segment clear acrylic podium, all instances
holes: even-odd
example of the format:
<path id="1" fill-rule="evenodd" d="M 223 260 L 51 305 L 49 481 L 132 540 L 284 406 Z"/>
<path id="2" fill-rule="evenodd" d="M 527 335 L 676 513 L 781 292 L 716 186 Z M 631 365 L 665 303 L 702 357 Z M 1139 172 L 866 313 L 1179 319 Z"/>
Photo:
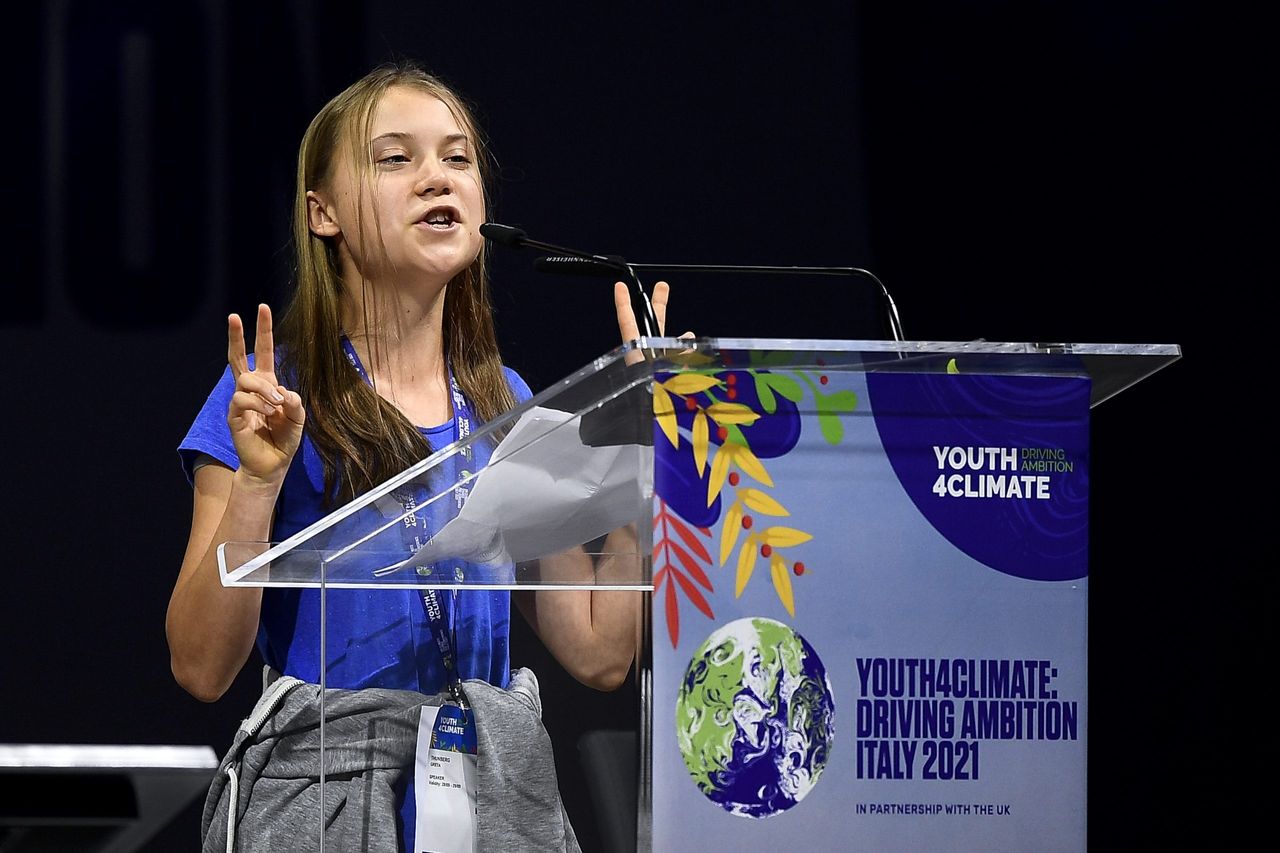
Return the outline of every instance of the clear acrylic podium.
<path id="1" fill-rule="evenodd" d="M 799 842 L 815 849 L 1085 849 L 1089 410 L 1180 358 L 1177 345 L 661 338 L 619 347 L 282 543 L 227 542 L 218 551 L 224 585 L 332 590 L 524 591 L 540 594 L 634 591 L 643 602 L 636 618 L 637 850 L 766 849 Z M 327 669 L 324 620 L 317 640 Z"/>

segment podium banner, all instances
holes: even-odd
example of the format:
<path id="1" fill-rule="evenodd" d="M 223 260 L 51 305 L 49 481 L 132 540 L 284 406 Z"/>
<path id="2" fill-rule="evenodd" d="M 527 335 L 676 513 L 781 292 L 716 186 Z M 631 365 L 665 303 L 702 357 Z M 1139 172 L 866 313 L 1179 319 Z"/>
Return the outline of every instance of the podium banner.
<path id="1" fill-rule="evenodd" d="M 656 851 L 705 849 L 774 850 L 797 844 L 820 850 L 1084 850 L 1086 835 L 1088 445 L 1091 381 L 1088 376 L 971 373 L 953 359 L 944 372 L 799 368 L 752 350 L 742 363 L 654 374 L 652 846 Z"/>

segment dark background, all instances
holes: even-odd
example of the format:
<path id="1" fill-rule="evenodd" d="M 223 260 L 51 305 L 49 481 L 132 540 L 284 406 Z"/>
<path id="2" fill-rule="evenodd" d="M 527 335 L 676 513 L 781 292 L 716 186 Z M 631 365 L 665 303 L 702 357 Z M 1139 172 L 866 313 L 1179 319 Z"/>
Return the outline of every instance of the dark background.
<path id="1" fill-rule="evenodd" d="M 376 61 L 401 55 L 419 59 L 474 101 L 501 166 L 492 218 L 524 226 L 534 238 L 644 262 L 862 266 L 875 272 L 895 295 L 908 339 L 1180 344 L 1184 358 L 1093 411 L 1088 842 L 1094 850 L 1226 845 L 1261 823 L 1262 792 L 1250 780 L 1272 776 L 1276 754 L 1261 690 L 1272 680 L 1275 559 L 1260 498 L 1272 472 L 1269 364 L 1262 352 L 1276 278 L 1260 247 L 1273 245 L 1274 71 L 1260 51 L 1261 26 L 1227 4 L 1133 2 L 802 3 L 776 7 L 646 4 L 628 7 L 390 3 L 62 2 L 9 10 L 9 216 L 5 311 L 5 580 L 0 632 L 1 742 L 210 744 L 220 755 L 259 692 L 256 660 L 222 701 L 204 706 L 170 678 L 162 620 L 187 533 L 191 498 L 174 449 L 225 363 L 225 314 L 286 296 L 288 217 L 296 143 L 313 112 Z M 508 361 L 538 390 L 615 345 L 608 283 L 536 274 L 519 252 L 494 255 L 498 331 Z M 712 336 L 847 337 L 841 280 L 673 280 L 672 329 Z M 517 631 L 523 662 L 539 667 L 566 800 L 586 850 L 599 838 L 573 745 L 585 721 L 627 724 L 635 694 L 593 694 L 558 677 L 526 630 Z M 198 802 L 148 847 L 152 852 L 198 848 Z"/>

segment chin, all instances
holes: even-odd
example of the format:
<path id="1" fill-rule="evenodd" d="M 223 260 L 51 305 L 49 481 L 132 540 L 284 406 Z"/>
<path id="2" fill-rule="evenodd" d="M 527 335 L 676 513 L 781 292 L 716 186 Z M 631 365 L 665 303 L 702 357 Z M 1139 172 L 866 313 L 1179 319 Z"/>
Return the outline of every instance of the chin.
<path id="1" fill-rule="evenodd" d="M 405 267 L 415 270 L 419 274 L 442 280 L 447 282 L 467 269 L 475 260 L 477 254 L 452 253 L 445 256 L 437 254 L 425 259 L 420 258 Z"/>

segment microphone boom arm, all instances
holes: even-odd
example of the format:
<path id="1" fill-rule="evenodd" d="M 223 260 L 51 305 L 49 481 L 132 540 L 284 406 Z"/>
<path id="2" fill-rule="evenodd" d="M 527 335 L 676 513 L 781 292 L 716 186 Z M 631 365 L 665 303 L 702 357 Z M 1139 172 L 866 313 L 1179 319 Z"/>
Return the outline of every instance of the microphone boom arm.
<path id="1" fill-rule="evenodd" d="M 893 340 L 901 342 L 905 340 L 897 307 L 888 289 L 878 277 L 866 269 L 853 267 L 686 264 L 667 264 L 625 263 L 629 270 L 647 270 L 667 272 L 758 273 L 825 275 L 858 275 L 870 279 L 877 287 L 885 317 Z M 604 270 L 594 264 L 604 259 L 598 257 L 586 258 L 576 255 L 570 257 L 544 257 L 536 267 L 545 272 L 578 273 L 588 275 L 602 275 Z M 564 265 L 558 270 L 554 268 L 559 265 Z M 573 262 L 576 257 L 581 263 Z"/>

